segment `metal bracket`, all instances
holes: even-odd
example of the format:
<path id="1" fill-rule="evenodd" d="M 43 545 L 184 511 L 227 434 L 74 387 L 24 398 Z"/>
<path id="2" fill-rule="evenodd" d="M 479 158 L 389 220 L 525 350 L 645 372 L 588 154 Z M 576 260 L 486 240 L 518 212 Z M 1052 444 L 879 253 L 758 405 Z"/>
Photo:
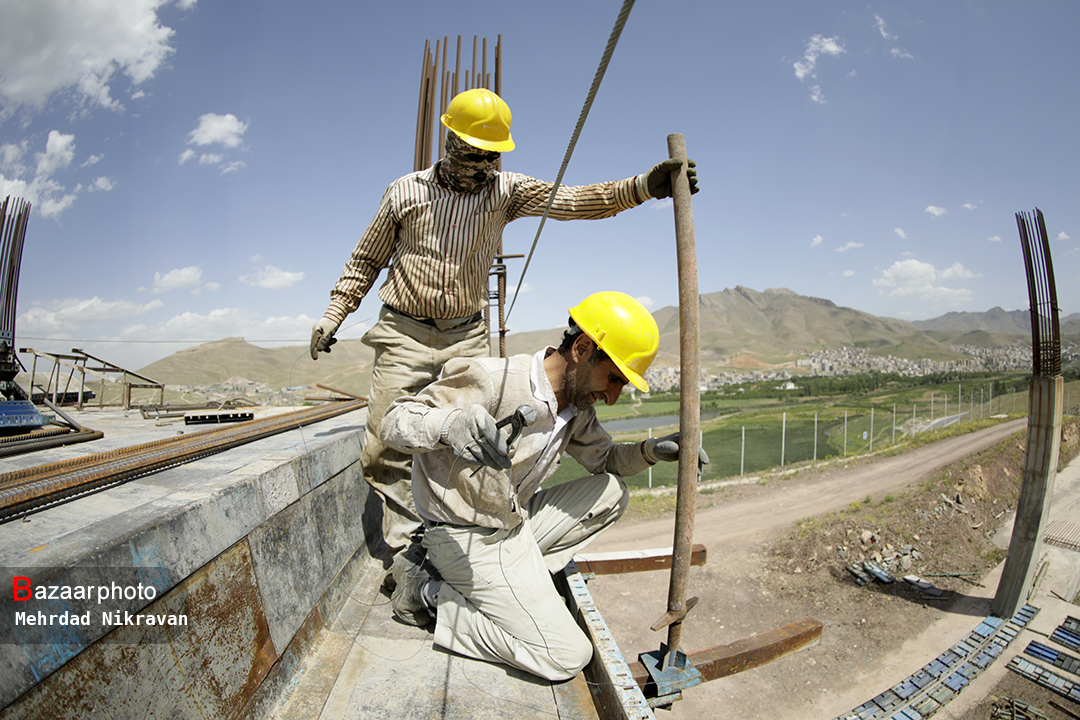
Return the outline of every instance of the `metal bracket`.
<path id="1" fill-rule="evenodd" d="M 659 650 L 640 654 L 638 659 L 648 671 L 651 679 L 656 688 L 656 696 L 661 697 L 669 695 L 675 695 L 685 689 L 701 684 L 703 680 L 701 674 L 689 661 L 684 653 L 677 649 L 669 652 L 667 645 L 661 644 Z"/>

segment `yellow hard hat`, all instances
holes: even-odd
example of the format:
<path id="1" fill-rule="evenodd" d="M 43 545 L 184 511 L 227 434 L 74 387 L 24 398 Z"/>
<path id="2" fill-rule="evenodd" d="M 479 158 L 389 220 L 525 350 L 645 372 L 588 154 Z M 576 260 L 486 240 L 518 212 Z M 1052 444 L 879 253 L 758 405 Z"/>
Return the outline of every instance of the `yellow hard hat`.
<path id="1" fill-rule="evenodd" d="M 603 350 L 630 381 L 641 391 L 649 392 L 648 385 L 643 376 L 655 358 L 659 343 L 658 327 L 653 317 L 640 302 L 627 294 L 615 291 L 603 291 L 589 296 L 576 306 L 569 309 L 570 316 L 585 333 Z"/>
<path id="2" fill-rule="evenodd" d="M 450 101 L 446 113 L 441 116 L 441 123 L 471 145 L 480 149 L 497 152 L 510 152 L 515 146 L 510 131 L 512 116 L 508 105 L 492 91 L 482 88 L 477 88 L 459 93 Z"/>

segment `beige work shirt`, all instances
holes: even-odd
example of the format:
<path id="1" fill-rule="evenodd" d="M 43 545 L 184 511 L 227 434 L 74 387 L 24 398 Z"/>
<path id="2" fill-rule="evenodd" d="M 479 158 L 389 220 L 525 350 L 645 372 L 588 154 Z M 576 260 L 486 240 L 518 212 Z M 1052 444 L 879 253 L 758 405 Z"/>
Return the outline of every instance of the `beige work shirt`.
<path id="1" fill-rule="evenodd" d="M 520 355 L 509 358 L 458 358 L 447 362 L 439 379 L 415 396 L 395 399 L 381 422 L 381 436 L 384 443 L 414 456 L 412 470 L 413 497 L 419 514 L 426 520 L 468 526 L 480 526 L 500 529 L 517 527 L 523 520 L 523 507 L 558 467 L 560 457 L 565 451 L 591 473 L 611 473 L 624 477 L 636 474 L 649 466 L 638 443 L 614 443 L 597 419 L 594 408 L 579 411 L 556 433 L 557 398 L 543 366 L 544 358 L 555 348 L 548 348 L 531 356 Z M 529 404 L 536 412 L 536 420 L 522 432 L 510 449 L 512 467 L 507 471 L 476 467 L 456 457 L 452 450 L 441 443 L 442 427 L 453 410 L 478 403 L 498 420 L 511 415 L 520 405 Z"/>

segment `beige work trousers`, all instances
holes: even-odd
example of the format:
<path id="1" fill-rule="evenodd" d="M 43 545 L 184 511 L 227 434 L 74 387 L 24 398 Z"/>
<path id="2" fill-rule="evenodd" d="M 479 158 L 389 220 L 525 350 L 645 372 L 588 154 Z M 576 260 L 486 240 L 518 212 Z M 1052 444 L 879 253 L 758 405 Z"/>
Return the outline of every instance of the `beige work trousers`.
<path id="1" fill-rule="evenodd" d="M 508 664 L 554 682 L 573 678 L 591 659 L 593 650 L 587 635 L 579 628 L 554 584 L 551 573 L 559 571 L 587 544 L 622 515 L 630 499 L 625 483 L 616 475 L 602 473 L 539 491 L 526 506 L 529 515 L 523 524 L 510 530 L 442 525 L 427 528 L 423 540 L 429 559 L 444 579 L 439 594 L 434 642 L 441 647 L 473 658 Z"/>
<path id="2" fill-rule="evenodd" d="M 391 403 L 399 397 L 415 395 L 438 377 L 444 364 L 453 357 L 484 357 L 490 354 L 487 326 L 482 320 L 446 330 L 441 330 L 384 307 L 377 322 L 363 337 L 361 341 L 375 350 L 364 445 L 361 457 L 365 480 L 383 499 L 383 536 L 392 554 L 408 546 L 411 536 L 422 524 L 416 512 L 411 490 L 411 457 L 383 444 L 379 436 L 382 418 Z"/>

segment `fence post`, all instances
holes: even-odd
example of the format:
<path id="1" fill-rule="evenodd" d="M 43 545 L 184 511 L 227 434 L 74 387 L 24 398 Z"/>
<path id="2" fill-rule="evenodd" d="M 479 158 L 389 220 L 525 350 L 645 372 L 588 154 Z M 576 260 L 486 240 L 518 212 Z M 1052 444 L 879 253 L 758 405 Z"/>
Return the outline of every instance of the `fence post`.
<path id="1" fill-rule="evenodd" d="M 849 412 L 845 411 L 844 436 L 844 443 L 843 454 L 845 457 L 847 453 L 848 417 L 848 413 Z"/>
<path id="2" fill-rule="evenodd" d="M 817 458 L 818 429 L 818 413 L 815 413 L 814 428 L 814 454 L 813 459 L 816 464 Z"/>
<path id="3" fill-rule="evenodd" d="M 742 426 L 742 445 L 741 449 L 740 472 L 740 476 L 744 474 L 745 454 L 745 426 Z"/>
<path id="4" fill-rule="evenodd" d="M 782 433 L 781 456 L 781 462 L 780 464 L 781 468 L 784 467 L 785 462 L 786 442 L 786 412 L 782 412 Z"/>
<path id="5" fill-rule="evenodd" d="M 892 444 L 895 446 L 896 414 L 896 404 L 894 403 L 893 413 L 892 430 Z"/>
<path id="6" fill-rule="evenodd" d="M 870 440 L 869 451 L 872 455 L 873 449 L 874 427 L 874 409 L 872 406 L 871 411 L 870 436 Z"/>

